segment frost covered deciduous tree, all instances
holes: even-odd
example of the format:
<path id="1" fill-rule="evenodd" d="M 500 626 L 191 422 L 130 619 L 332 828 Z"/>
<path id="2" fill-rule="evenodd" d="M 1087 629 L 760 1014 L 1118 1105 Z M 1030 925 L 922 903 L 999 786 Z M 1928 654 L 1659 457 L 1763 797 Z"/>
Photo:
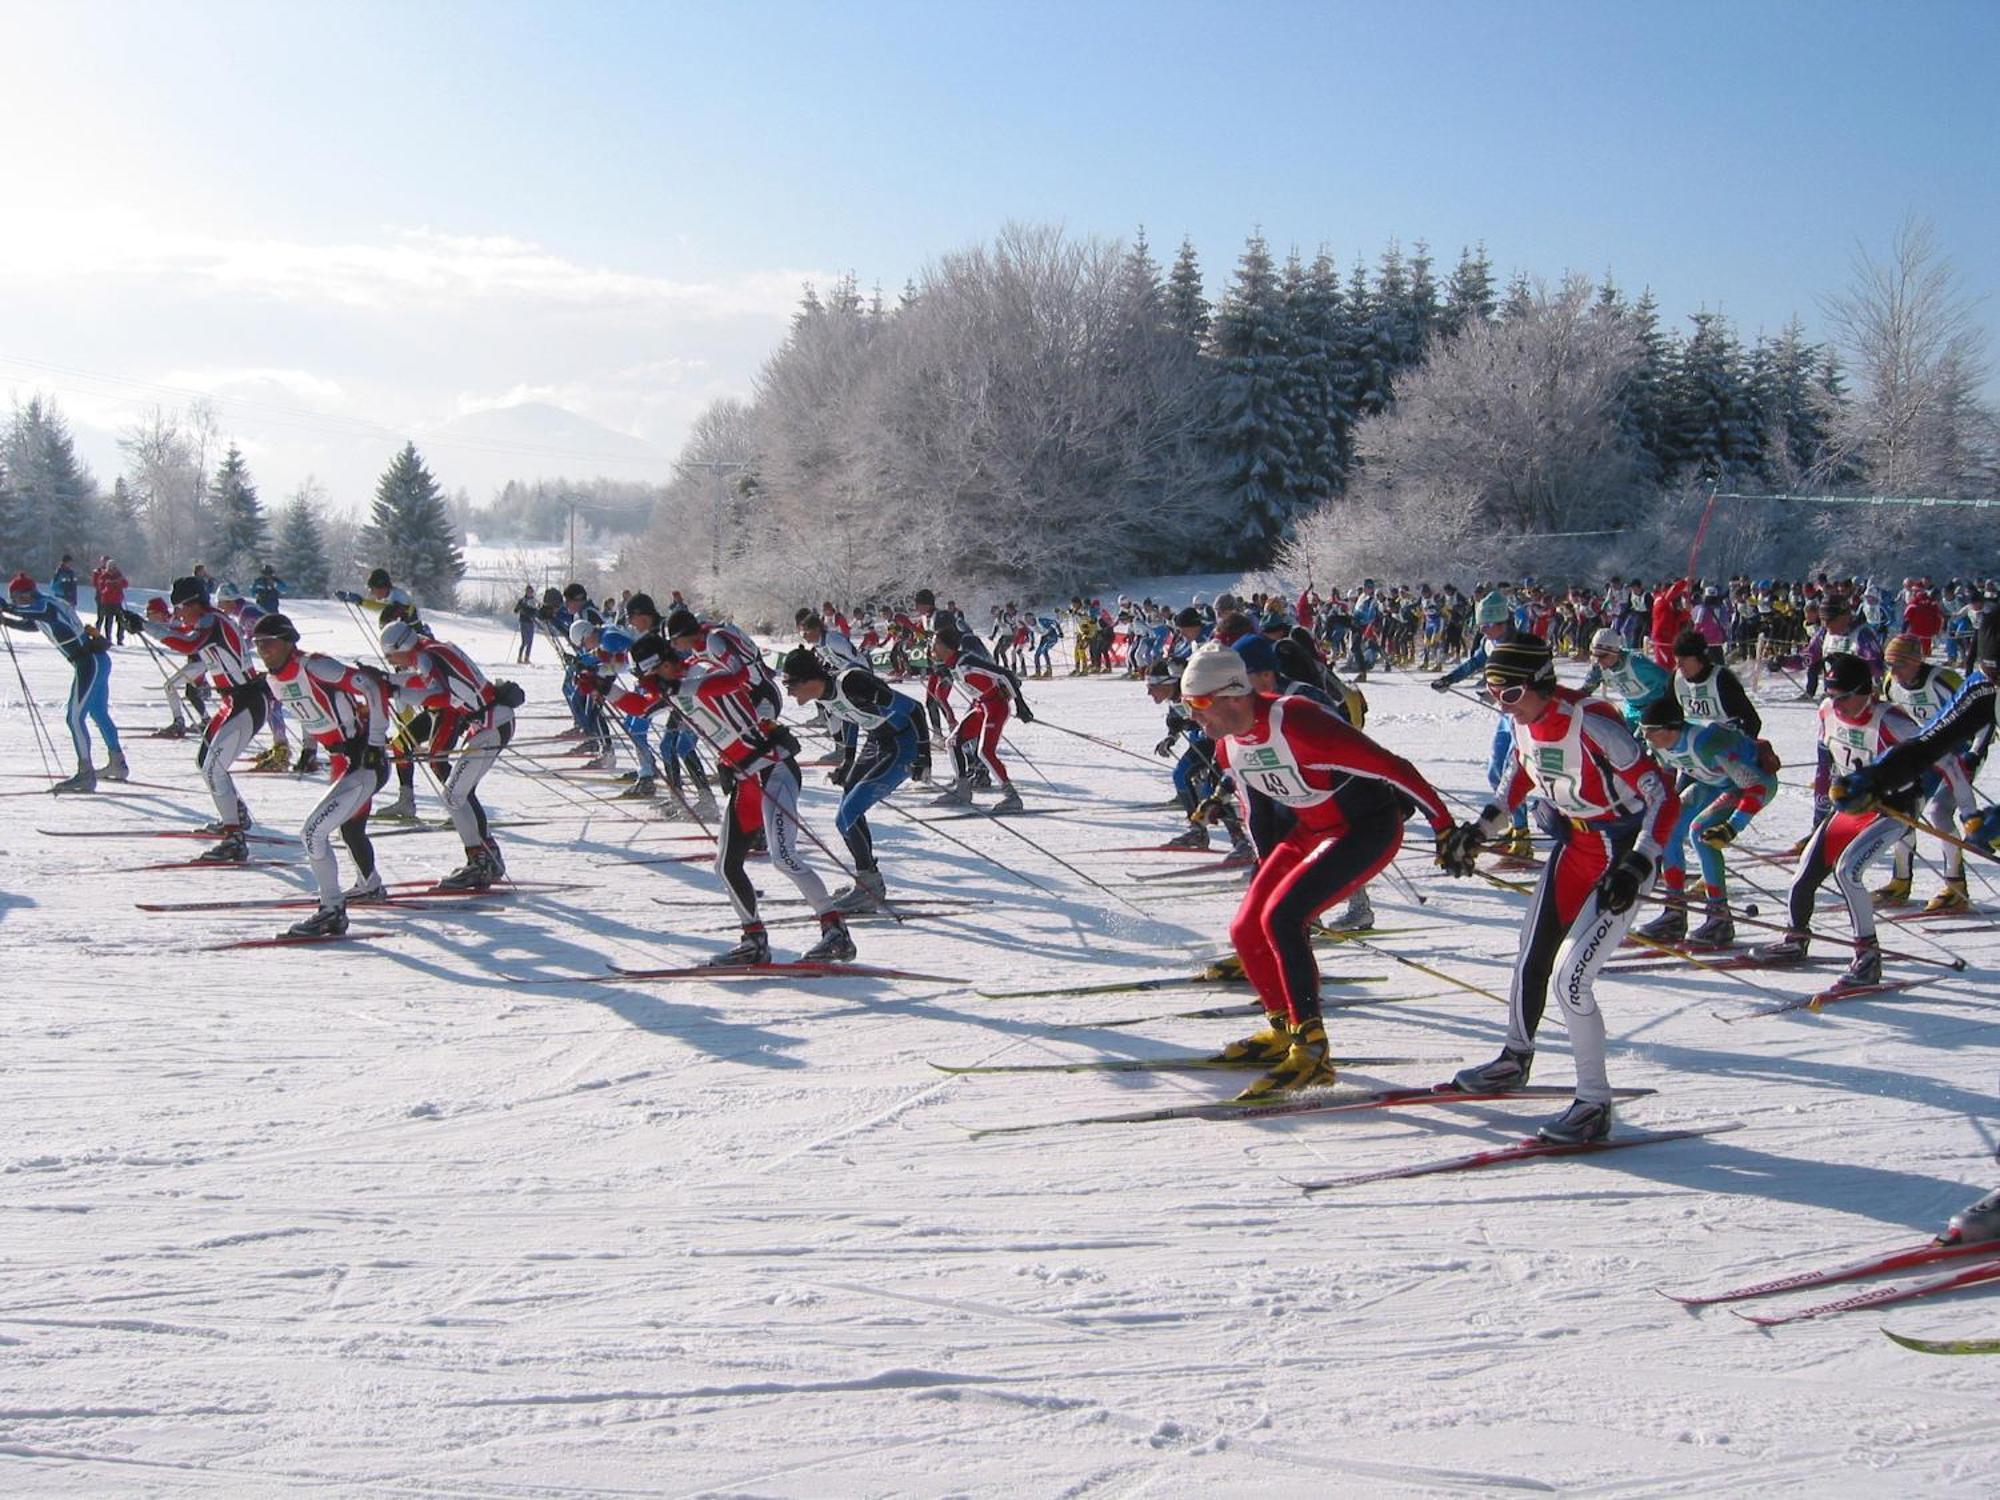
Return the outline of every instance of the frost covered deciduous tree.
<path id="1" fill-rule="evenodd" d="M 1836 427 L 1841 453 L 1877 494 L 1956 497 L 1989 482 L 1994 416 L 1978 399 L 1989 366 L 1985 335 L 1953 264 L 1939 250 L 1932 228 L 1915 218 L 1900 227 L 1886 259 L 1878 260 L 1862 247 L 1855 252 L 1851 287 L 1826 299 L 1825 310 L 1856 388 Z"/>
<path id="2" fill-rule="evenodd" d="M 207 460 L 217 434 L 214 413 L 198 402 L 184 412 L 155 408 L 125 432 L 119 443 L 125 457 L 127 490 L 146 530 L 152 561 L 166 574 L 184 573 L 200 560 L 207 540 Z"/>
<path id="3" fill-rule="evenodd" d="M 1292 571 L 1333 579 L 1364 571 L 1430 577 L 1446 566 L 1488 572 L 1518 539 L 1628 524 L 1638 492 L 1636 456 L 1618 424 L 1620 388 L 1641 355 L 1634 324 L 1627 311 L 1595 305 L 1589 280 L 1572 277 L 1557 288 L 1529 287 L 1524 305 L 1505 323 L 1471 323 L 1435 344 L 1428 362 L 1405 377 L 1392 410 L 1362 423 L 1356 438 L 1363 470 L 1346 500 L 1322 509 L 1302 524 L 1284 559 Z M 1541 571 L 1554 571 L 1565 547 L 1537 539 L 1528 560 L 1546 559 Z"/>

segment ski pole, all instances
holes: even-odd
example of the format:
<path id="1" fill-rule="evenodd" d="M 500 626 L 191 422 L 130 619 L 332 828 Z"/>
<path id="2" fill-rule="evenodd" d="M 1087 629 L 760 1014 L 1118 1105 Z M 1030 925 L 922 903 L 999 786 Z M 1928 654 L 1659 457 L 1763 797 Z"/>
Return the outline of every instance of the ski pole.
<path id="1" fill-rule="evenodd" d="M 1070 728 L 1054 722 L 1043 716 L 1037 715 L 1035 723 L 1112 750 L 1152 765 L 1153 758 L 1103 737 Z"/>
<path id="2" fill-rule="evenodd" d="M 1958 969 L 1965 968 L 1964 961 L 1954 954 L 1949 946 L 1919 927 L 1910 927 L 1909 931 L 1920 940 L 1944 953 L 1950 961 L 1942 966 Z M 1789 898 L 1773 891 L 1747 876 L 1738 869 L 1735 877 L 1754 891 L 1770 897 L 1781 912 L 1787 909 Z M 1884 950 L 1884 956 L 1902 958 L 1921 963 L 1939 963 L 1940 961 Z M 1791 930 L 1788 924 L 1782 926 L 1766 922 L 1757 922 L 1751 924 L 1782 932 Z M 1747 851 L 1741 851 L 1759 860 L 1767 858 Z"/>
<path id="3" fill-rule="evenodd" d="M 883 801 L 876 806 L 893 813 L 910 823 L 972 855 L 1013 878 L 1017 879 L 1046 894 L 1053 896 L 1057 893 L 1020 870 L 1001 861 L 935 826 L 934 822 L 922 819 L 888 801 Z"/>
<path id="4" fill-rule="evenodd" d="M 1684 949 L 1628 931 L 1625 939 L 1667 957 L 1683 961 L 1699 969 L 1737 981 L 1765 996 L 1776 999 L 1785 999 L 1780 993 L 1750 979 L 1739 970 L 1731 969 L 1698 956 Z M 1496 886 L 1519 892 L 1527 892 L 1530 888 L 1518 882 L 1508 881 L 1500 877 L 1480 870 L 1479 877 Z"/>
<path id="5" fill-rule="evenodd" d="M 1005 831 L 1088 884 L 1103 892 L 1138 914 L 1152 919 L 1152 914 L 1110 887 L 1106 886 L 1015 828 L 1002 815 L 988 818 L 989 822 Z"/>
<path id="6" fill-rule="evenodd" d="M 0 626 L 0 639 L 4 639 L 9 657 L 12 663 L 23 694 L 23 701 L 29 716 L 38 752 L 44 766 L 44 774 L 55 780 L 50 759 L 54 747 L 41 718 L 39 708 L 30 689 L 11 638 L 11 631 Z"/>
<path id="7" fill-rule="evenodd" d="M 1874 810 L 1920 833 L 1931 835 L 1945 843 L 1978 855 L 1989 862 L 2000 863 L 2000 856 L 1981 845 L 1968 840 L 1942 828 L 1878 802 Z"/>
<path id="8" fill-rule="evenodd" d="M 1455 988 L 1479 995 L 1503 1005 L 1509 1004 L 1505 998 L 1490 990 L 1469 981 L 1463 980 L 1383 947 L 1357 935 L 1343 940 L 1366 951 L 1406 966 Z"/>

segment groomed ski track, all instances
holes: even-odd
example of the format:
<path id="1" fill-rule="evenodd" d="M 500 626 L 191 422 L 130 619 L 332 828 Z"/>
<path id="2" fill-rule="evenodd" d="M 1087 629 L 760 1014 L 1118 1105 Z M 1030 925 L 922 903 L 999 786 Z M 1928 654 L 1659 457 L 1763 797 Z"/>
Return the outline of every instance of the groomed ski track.
<path id="1" fill-rule="evenodd" d="M 1251 1021 L 1165 1019 L 1237 989 L 994 1000 L 952 986 L 878 982 L 562 984 L 575 975 L 697 961 L 727 944 L 728 911 L 705 864 L 602 867 L 604 860 L 687 851 L 674 825 L 516 761 L 486 782 L 508 857 L 518 879 L 579 886 L 398 915 L 369 943 L 215 953 L 207 945 L 277 932 L 287 912 L 140 913 L 135 902 L 283 898 L 303 885 L 296 850 L 260 845 L 278 871 L 115 873 L 178 846 L 38 836 L 33 830 L 192 825 L 213 816 L 185 742 L 131 739 L 133 776 L 180 792 L 16 800 L 0 831 L 0 943 L 9 981 L 0 1074 L 0 1490 L 10 1495 L 909 1496 L 1964 1496 L 2000 1471 L 1990 1363 L 1922 1357 L 1881 1337 L 1867 1312 L 1758 1331 L 1719 1308 L 1684 1310 L 1652 1289 L 1735 1286 L 1921 1239 L 1997 1181 L 2000 928 L 1937 935 L 1971 963 L 1907 993 L 1723 1026 L 1715 1019 L 1824 985 L 1824 973 L 1615 972 L 1600 982 L 1614 1085 L 1659 1090 L 1623 1109 L 1632 1131 L 1741 1119 L 1728 1136 L 1305 1196 L 1288 1186 L 1515 1142 L 1562 1100 L 967 1139 L 968 1128 L 1220 1098 L 1242 1082 L 1222 1073 L 943 1078 L 925 1058 L 995 1064 L 1164 1055 L 1220 1045 Z M 1056 787 L 1004 751 L 1029 802 L 1077 809 L 1018 830 L 1141 905 L 1143 918 L 977 818 L 948 823 L 951 844 L 890 811 L 871 818 L 892 895 L 983 898 L 921 922 L 857 925 L 861 962 L 1017 989 L 1188 973 L 1219 949 L 1240 882 L 1134 881 L 1186 858 L 1103 850 L 1172 836 L 1166 772 L 1058 732 L 1010 724 L 1007 737 Z M 1389 973 L 1328 1018 L 1336 1052 L 1486 1059 L 1500 1044 L 1499 1006 L 1353 947 L 1318 949 L 1327 973 Z M 1421 827 L 1400 864 L 1429 904 L 1378 883 L 1379 946 L 1504 994 L 1521 898 L 1433 874 Z M 1403 673 L 1371 676 L 1369 731 L 1419 764 L 1466 811 L 1482 802 L 1491 714 Z M 1135 683 L 1062 678 L 1026 684 L 1039 716 L 1147 751 L 1161 718 Z M 1781 849 L 1807 828 L 1811 713 L 1777 677 L 1760 701 L 1788 784 L 1744 841 Z M 439 616 L 439 632 L 528 688 L 534 735 L 558 728 L 554 661 L 516 670 L 511 627 Z M 1898 1333 L 1944 1339 L 2000 1332 L 2000 1292 L 1974 1290 L 1892 1309 Z M 323 784 L 265 775 L 240 781 L 264 829 L 292 835 Z M 382 842 L 385 880 L 434 879 L 459 862 L 456 840 L 440 832 Z M 142 652 L 114 652 L 113 704 L 134 725 L 161 721 L 157 673 Z M 17 636 L 21 663 L 58 740 L 66 670 L 44 643 Z M 366 652 L 339 605 L 289 605 L 312 648 Z M 40 768 L 16 685 L 0 696 L 0 744 L 10 771 Z M 1743 858 L 1737 897 L 1776 911 L 1786 873 Z M 1571 1081 L 1560 1015 L 1552 1004 L 1533 1081 Z M 1416 1087 L 1442 1068 L 1353 1069 L 1343 1087 Z M 836 849 L 824 771 L 807 770 L 806 819 Z M 1156 1007 L 1158 1024 L 1099 1031 L 1083 1023 Z M 1844 949 L 1845 918 L 1826 906 L 1819 953 Z M 797 957 L 811 927 L 777 926 L 778 956 Z M 1029 873 L 1048 894 L 981 862 L 964 845 Z M 1973 897 L 1992 907 L 2000 887 L 1975 863 Z M 750 868 L 767 895 L 794 894 L 763 862 Z M 1893 943 L 1935 953 L 1914 922 Z"/>

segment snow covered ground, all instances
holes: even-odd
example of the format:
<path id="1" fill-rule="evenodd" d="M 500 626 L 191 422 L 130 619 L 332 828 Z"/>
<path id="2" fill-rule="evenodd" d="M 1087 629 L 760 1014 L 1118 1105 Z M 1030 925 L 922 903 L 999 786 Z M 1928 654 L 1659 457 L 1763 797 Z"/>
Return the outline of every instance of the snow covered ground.
<path id="1" fill-rule="evenodd" d="M 568 983 L 619 963 L 695 960 L 731 939 L 731 916 L 704 866 L 633 862 L 703 847 L 522 755 L 488 782 L 516 878 L 566 886 L 454 911 L 356 913 L 385 940 L 312 950 L 203 951 L 280 925 L 269 912 L 147 915 L 134 902 L 282 895 L 304 885 L 300 868 L 138 871 L 199 846 L 42 833 L 189 826 L 211 815 L 185 743 L 130 738 L 135 777 L 177 789 L 50 800 L 12 681 L 0 717 L 10 795 L 0 827 L 0 946 L 8 979 L 0 1078 L 0 1490 L 10 1494 L 859 1495 L 1942 1495 L 1980 1492 L 2000 1469 L 1993 1363 L 1906 1353 L 1875 1331 L 2000 1334 L 2000 1304 L 1982 1292 L 1759 1331 L 1718 1308 L 1690 1313 L 1652 1290 L 1724 1286 L 1923 1239 L 1995 1181 L 1995 928 L 1892 932 L 1900 949 L 1963 952 L 1973 965 L 1898 998 L 1725 1024 L 1806 976 L 1655 970 L 1605 981 L 1615 1084 L 1660 1090 L 1624 1109 L 1625 1129 L 1740 1120 L 1744 1129 L 1705 1140 L 1303 1197 L 1287 1181 L 1452 1155 L 1523 1136 L 1549 1102 L 1057 1131 L 972 1141 L 969 1128 L 1221 1097 L 1238 1081 L 1218 1074 L 946 1076 L 927 1065 L 1149 1056 L 1228 1041 L 1244 1021 L 1172 1017 L 1229 998 L 1215 990 L 996 1001 L 958 983 Z M 1134 879 L 1190 859 L 1107 851 L 1173 834 L 1165 768 L 1038 726 L 1012 728 L 1028 802 L 1065 811 L 1012 824 L 875 822 L 893 890 L 983 899 L 960 914 L 857 928 L 863 959 L 1010 988 L 1178 973 L 1219 945 L 1235 886 Z M 1360 1088 L 1424 1084 L 1497 1048 L 1500 1007 L 1372 952 L 1329 950 L 1327 965 L 1375 1003 L 1333 1013 L 1337 1051 L 1427 1059 L 1345 1075 Z M 1426 839 L 1401 863 L 1429 905 L 1380 886 L 1381 948 L 1504 992 L 1520 898 L 1430 872 Z M 1483 795 L 1489 712 L 1396 675 L 1368 683 L 1373 730 L 1470 805 Z M 1047 719 L 1149 753 L 1161 721 L 1134 684 L 1087 678 L 1029 685 Z M 135 730 L 165 722 L 152 663 L 123 650 L 113 688 L 121 719 Z M 454 839 L 435 833 L 380 842 L 386 879 L 438 875 L 458 861 Z M 261 824 L 292 831 L 320 788 L 285 777 L 244 778 Z M 1809 761 L 1809 709 L 1772 696 L 1766 710 L 1793 784 Z M 40 640 L 14 640 L 57 735 L 65 670 Z M 1759 820 L 1747 843 L 1782 848 L 1810 816 L 1796 789 Z M 490 664 L 512 661 L 511 634 L 485 622 L 438 622 Z M 309 645 L 361 651 L 337 606 L 302 606 Z M 1774 913 L 1785 873 L 1743 855 L 1740 897 Z M 555 670 L 528 668 L 530 736 L 552 733 Z M 1570 1080 L 1559 1016 L 1549 1018 L 1536 1081 Z M 807 817 L 831 844 L 831 794 L 814 772 Z M 808 927 L 773 929 L 795 954 Z"/>

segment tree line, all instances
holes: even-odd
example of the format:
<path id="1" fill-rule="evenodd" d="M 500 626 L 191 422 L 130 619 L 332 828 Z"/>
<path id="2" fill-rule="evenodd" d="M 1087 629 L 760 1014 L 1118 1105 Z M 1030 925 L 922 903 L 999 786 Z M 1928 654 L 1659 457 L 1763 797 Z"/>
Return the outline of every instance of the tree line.
<path id="1" fill-rule="evenodd" d="M 301 597 L 323 597 L 375 566 L 387 566 L 394 578 L 430 608 L 451 609 L 464 567 L 452 518 L 441 490 L 412 443 L 397 453 L 379 479 L 369 518 L 362 526 L 329 513 L 318 485 L 308 478 L 274 516 L 265 508 L 242 449 L 230 442 L 210 468 L 209 457 L 221 444 L 212 414 L 199 406 L 185 413 L 156 410 L 120 438 L 126 466 L 106 494 L 77 456 L 68 424 L 54 401 L 38 395 L 16 405 L 0 441 L 0 558 L 45 580 L 66 553 L 87 572 L 100 556 L 111 556 L 135 583 L 163 580 L 205 561 L 212 576 L 244 586 L 267 564 Z"/>
<path id="2" fill-rule="evenodd" d="M 1723 313 L 1705 309 L 1670 327 L 1649 292 L 1628 295 L 1609 278 L 1497 276 L 1483 246 L 1466 247 L 1446 274 L 1422 242 L 1340 268 L 1329 253 L 1277 255 L 1254 233 L 1213 302 L 1191 243 L 1163 267 L 1142 233 L 1120 246 L 1023 224 L 929 265 L 892 302 L 849 277 L 808 289 L 747 402 L 719 403 L 697 427 L 625 574 L 657 583 L 662 555 L 677 559 L 675 577 L 752 613 L 785 610 L 802 598 L 860 600 L 927 578 L 1017 595 L 1057 593 L 1123 575 L 1279 565 L 1288 573 L 1434 575 L 1515 556 L 1547 573 L 1651 560 L 1663 538 L 1688 536 L 1689 507 L 1713 490 L 1759 494 L 1873 493 L 1945 497 L 1994 493 L 1994 414 L 1979 401 L 1985 353 L 1952 271 L 1921 224 L 1905 225 L 1884 262 L 1857 255 L 1854 285 L 1823 300 L 1827 340 L 1809 338 L 1802 319 L 1746 340 Z M 1983 512 L 1942 539 L 1934 525 L 1774 504 L 1734 513 L 1731 544 L 1774 571 L 1932 547 L 1977 554 L 1993 537 Z"/>

